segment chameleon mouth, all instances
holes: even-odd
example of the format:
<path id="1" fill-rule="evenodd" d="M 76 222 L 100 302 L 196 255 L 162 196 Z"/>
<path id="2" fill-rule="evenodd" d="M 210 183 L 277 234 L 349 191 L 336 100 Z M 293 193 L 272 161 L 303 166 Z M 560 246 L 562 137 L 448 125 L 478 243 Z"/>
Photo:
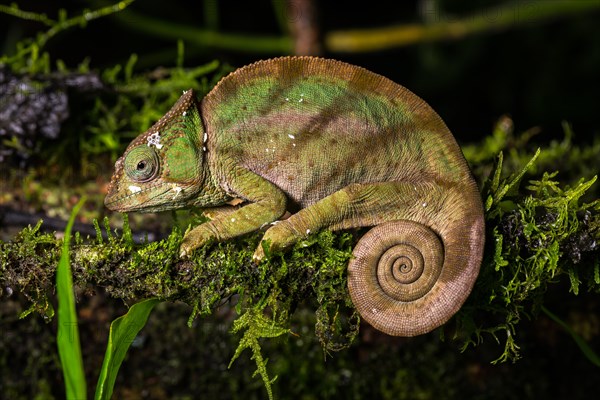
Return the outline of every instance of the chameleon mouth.
<path id="1" fill-rule="evenodd" d="M 141 188 L 137 186 L 131 185 L 128 189 L 131 193 L 127 194 L 123 194 L 124 189 L 120 190 L 109 191 L 104 201 L 104 204 L 109 210 L 122 212 L 135 211 L 143 211 L 147 209 L 152 209 L 162 205 L 154 200 L 162 197 L 168 193 L 171 189 L 162 185 L 152 185 L 145 188 Z M 132 199 L 133 200 L 131 204 L 122 204 L 125 202 Z M 163 190 L 157 191 L 155 190 L 161 186 L 163 186 Z"/>

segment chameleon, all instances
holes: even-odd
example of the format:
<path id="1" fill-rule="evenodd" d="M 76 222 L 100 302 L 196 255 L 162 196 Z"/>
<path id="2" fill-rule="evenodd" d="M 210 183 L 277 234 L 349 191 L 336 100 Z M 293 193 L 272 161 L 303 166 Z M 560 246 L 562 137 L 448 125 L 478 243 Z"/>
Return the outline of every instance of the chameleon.
<path id="1" fill-rule="evenodd" d="M 458 144 L 441 118 L 427 103 L 406 88 L 364 68 L 332 59 L 304 56 L 289 56 L 254 62 L 227 75 L 200 101 L 193 90 L 185 91 L 173 107 L 148 130 L 134 139 L 116 162 L 105 200 L 107 209 L 123 212 L 155 212 L 186 207 L 200 207 L 212 219 L 186 232 L 180 247 L 181 257 L 191 257 L 195 248 L 216 241 L 223 241 L 258 230 L 266 230 L 252 258 L 258 262 L 265 257 L 264 244 L 270 252 L 285 251 L 297 241 L 320 230 L 342 230 L 361 227 L 371 227 L 357 243 L 348 266 L 348 291 L 358 312 L 371 326 L 391 336 L 413 336 L 426 333 L 446 323 L 460 308 L 472 290 L 480 268 L 484 245 L 484 218 L 480 192 Z"/>

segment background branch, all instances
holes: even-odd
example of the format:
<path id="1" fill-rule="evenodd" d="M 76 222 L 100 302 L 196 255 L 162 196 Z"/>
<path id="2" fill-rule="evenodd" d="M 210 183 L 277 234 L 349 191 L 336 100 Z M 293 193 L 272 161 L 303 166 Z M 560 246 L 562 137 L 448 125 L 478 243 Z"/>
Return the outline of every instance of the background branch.
<path id="1" fill-rule="evenodd" d="M 480 10 L 470 15 L 456 18 L 445 15 L 438 9 L 424 11 L 434 15 L 425 19 L 436 22 L 421 24 L 403 24 L 385 27 L 328 31 L 324 33 L 324 51 L 334 53 L 348 52 L 352 53 L 377 51 L 427 42 L 457 39 L 473 34 L 491 32 L 519 27 L 534 23 L 540 23 L 600 9 L 600 1 L 550 1 L 539 0 L 524 2 L 512 2 L 493 8 Z M 124 26 L 151 36 L 163 38 L 182 39 L 201 47 L 259 54 L 289 54 L 298 51 L 306 51 L 305 46 L 298 48 L 295 40 L 288 36 L 275 36 L 226 33 L 215 31 L 213 23 L 209 29 L 191 26 L 142 15 L 130 9 L 115 16 Z M 314 25 L 315 15 L 314 4 L 302 0 L 289 2 L 288 13 L 294 13 L 291 17 L 292 32 L 296 31 L 295 25 L 302 24 Z M 300 41 L 308 40 L 313 45 L 306 47 L 312 51 L 319 51 L 314 46 L 316 29 L 303 27 L 305 34 L 311 36 Z M 277 5 L 276 14 L 281 14 L 281 6 Z"/>

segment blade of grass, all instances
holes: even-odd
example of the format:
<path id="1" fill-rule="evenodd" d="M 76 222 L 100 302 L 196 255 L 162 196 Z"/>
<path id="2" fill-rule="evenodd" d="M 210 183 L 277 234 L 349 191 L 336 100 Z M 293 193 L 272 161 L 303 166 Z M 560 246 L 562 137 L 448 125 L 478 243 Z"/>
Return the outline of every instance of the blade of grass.
<path id="1" fill-rule="evenodd" d="M 65 230 L 62 250 L 56 274 L 56 281 L 58 301 L 58 320 L 57 343 L 65 384 L 67 400 L 83 400 L 87 398 L 85 377 L 82 360 L 73 289 L 73 285 L 70 264 L 70 255 L 69 250 L 71 231 L 75 217 L 85 202 L 85 198 L 82 198 L 73 209 Z"/>
<path id="2" fill-rule="evenodd" d="M 117 374 L 121 364 L 131 344 L 139 332 L 146 324 L 149 314 L 155 305 L 161 301 L 157 299 L 149 299 L 140 302 L 132 306 L 126 314 L 114 320 L 111 324 L 107 347 L 102 367 L 98 380 L 95 396 L 95 400 L 108 400 L 111 398 Z"/>
<path id="3" fill-rule="evenodd" d="M 600 367 L 600 358 L 592 349 L 582 337 L 578 334 L 563 321 L 555 315 L 546 308 L 542 306 L 542 311 L 550 318 L 559 325 L 566 331 L 570 334 L 575 342 L 587 359 L 595 365 Z"/>

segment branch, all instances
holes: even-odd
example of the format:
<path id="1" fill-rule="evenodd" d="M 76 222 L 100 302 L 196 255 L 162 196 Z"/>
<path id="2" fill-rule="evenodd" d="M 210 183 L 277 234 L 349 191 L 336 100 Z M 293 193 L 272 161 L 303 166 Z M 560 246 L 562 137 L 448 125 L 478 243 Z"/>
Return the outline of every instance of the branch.
<path id="1" fill-rule="evenodd" d="M 512 28 L 532 23 L 538 23 L 600 9 L 600 1 L 556 1 L 538 0 L 530 2 L 516 2 L 485 10 L 481 10 L 469 16 L 453 19 L 439 16 L 435 10 L 437 22 L 429 24 L 406 24 L 388 27 L 331 31 L 324 34 L 325 51 L 333 53 L 348 52 L 370 52 L 434 41 L 457 39 L 473 34 L 491 32 Z M 282 37 L 262 35 L 234 34 L 217 32 L 211 29 L 204 29 L 146 16 L 127 10 L 127 12 L 115 14 L 116 18 L 127 27 L 149 35 L 163 38 L 182 39 L 201 47 L 259 54 L 291 54 L 294 50 L 294 40 L 287 36 Z"/>
<path id="2" fill-rule="evenodd" d="M 96 10 L 84 10 L 82 14 L 71 18 L 67 18 L 66 13 L 62 9 L 59 13 L 59 19 L 56 21 L 50 19 L 44 14 L 39 14 L 20 10 L 15 3 L 9 7 L 2 5 L 0 8 L 0 12 L 15 16 L 27 20 L 32 20 L 40 22 L 50 27 L 46 32 L 40 33 L 34 41 L 20 48 L 15 56 L 9 57 L 4 56 L 0 58 L 0 63 L 11 63 L 29 54 L 33 54 L 36 58 L 39 50 L 45 46 L 48 41 L 59 33 L 77 25 L 83 26 L 93 20 L 115 13 L 120 14 L 118 13 L 128 7 L 134 0 L 124 0 L 109 6 L 102 7 Z"/>
<path id="3" fill-rule="evenodd" d="M 538 0 L 530 2 L 516 2 L 477 12 L 469 16 L 453 19 L 440 16 L 438 10 L 425 10 L 429 20 L 438 20 L 429 24 L 406 24 L 388 27 L 332 31 L 324 34 L 324 43 L 325 51 L 334 53 L 353 52 L 370 52 L 428 42 L 457 39 L 473 34 L 491 32 L 520 26 L 531 23 L 538 23 L 600 9 L 600 1 L 556 1 Z M 162 39 L 184 40 L 203 49 L 221 49 L 245 53 L 262 54 L 290 54 L 296 50 L 295 40 L 288 35 L 282 36 L 257 35 L 241 33 L 225 33 L 217 31 L 217 11 L 216 3 L 208 2 L 207 28 L 199 28 L 142 15 L 129 9 L 121 13 L 133 0 L 127 0 L 93 11 L 84 11 L 82 15 L 68 19 L 62 14 L 58 21 L 52 20 L 45 15 L 21 10 L 15 5 L 9 7 L 0 5 L 0 12 L 23 19 L 37 21 L 50 27 L 49 31 L 39 34 L 36 40 L 20 49 L 17 54 L 9 58 L 3 57 L 0 61 L 9 63 L 41 49 L 56 34 L 77 25 L 81 25 L 98 18 L 111 14 L 126 27 Z M 296 33 L 299 38 L 313 46 L 318 46 L 311 2 L 300 1 L 297 5 L 308 8 L 299 10 L 298 20 L 291 21 L 293 25 L 303 29 L 307 26 L 311 27 L 308 32 Z M 281 2 L 274 2 L 278 20 L 281 26 L 284 18 Z"/>
<path id="4" fill-rule="evenodd" d="M 246 53 L 272 54 L 291 53 L 293 46 L 292 39 L 288 37 L 268 36 L 264 35 L 223 33 L 212 30 L 183 25 L 173 20 L 173 22 L 147 16 L 129 10 L 125 13 L 116 14 L 116 19 L 126 27 L 146 34 L 164 39 L 182 40 L 196 45 L 202 48 L 231 50 Z"/>
<path id="5" fill-rule="evenodd" d="M 323 231 L 300 242 L 289 252 L 256 265 L 252 261 L 252 255 L 261 237 L 261 232 L 199 249 L 191 260 L 180 260 L 178 256 L 182 235 L 176 227 L 169 237 L 157 242 L 135 245 L 126 221 L 122 236 L 115 238 L 105 218 L 108 239 L 104 240 L 98 226 L 95 243 L 85 242 L 77 234 L 72 249 L 72 267 L 75 285 L 82 287 L 93 285 L 102 287 L 113 296 L 125 299 L 156 297 L 165 300 L 180 300 L 193 307 L 192 317 L 210 312 L 235 294 L 244 310 L 264 311 L 266 307 L 278 315 L 278 325 L 283 327 L 299 303 L 317 304 L 317 334 L 327 350 L 338 350 L 347 346 L 355 338 L 358 327 L 353 316 L 345 319 L 346 325 L 340 326 L 341 308 L 354 315 L 346 284 L 346 269 L 352 250 L 363 230 L 338 233 Z M 518 358 L 518 346 L 514 343 L 515 331 L 523 313 L 538 312 L 546 291 L 562 277 L 568 279 L 571 291 L 577 294 L 583 284 L 593 291 L 600 291 L 600 246 L 595 245 L 600 239 L 600 200 L 585 204 L 579 200 L 597 180 L 580 181 L 573 187 L 561 185 L 554 179 L 556 174 L 544 173 L 541 179 L 530 182 L 528 196 L 517 193 L 521 178 L 537 157 L 537 152 L 530 162 L 507 178 L 502 179 L 502 156 L 485 187 L 487 239 L 486 254 L 477 283 L 468 301 L 455 318 L 457 336 L 463 338 L 466 344 L 477 344 L 483 334 L 493 335 L 500 343 L 499 332 L 507 332 L 502 360 Z M 54 274 L 61 244 L 53 235 L 40 233 L 41 221 L 36 227 L 24 229 L 12 242 L 0 244 L 0 290 L 22 292 L 32 303 L 31 311 L 46 313 L 48 308 L 48 294 L 53 291 Z"/>
<path id="6" fill-rule="evenodd" d="M 486 10 L 479 11 L 469 16 L 453 19 L 438 16 L 438 10 L 432 10 L 439 21 L 431 24 L 410 24 L 378 28 L 342 30 L 328 33 L 325 38 L 326 48 L 332 52 L 364 52 L 377 51 L 406 46 L 424 42 L 458 39 L 471 34 L 492 32 L 538 22 L 543 22 L 572 15 L 595 10 L 600 8 L 600 1 L 554 1 L 541 0 L 524 2 L 519 1 Z"/>
<path id="7" fill-rule="evenodd" d="M 123 234 L 117 238 L 109 232 L 108 220 L 104 220 L 109 239 L 104 240 L 98 226 L 95 242 L 89 239 L 85 241 L 77 233 L 71 251 L 71 262 L 75 286 L 82 288 L 92 285 L 104 288 L 109 295 L 126 300 L 155 297 L 164 300 L 185 302 L 194 309 L 192 318 L 199 314 L 209 314 L 224 301 L 234 295 L 240 295 L 238 301 L 246 305 L 259 304 L 259 311 L 266 306 L 275 306 L 284 310 L 307 299 L 317 299 L 316 304 L 341 304 L 345 307 L 352 305 L 346 290 L 346 269 L 355 240 L 353 235 L 347 233 L 334 235 L 330 232 L 322 232 L 301 242 L 286 256 L 275 256 L 269 261 L 254 265 L 252 255 L 261 237 L 260 233 L 199 249 L 192 260 L 182 260 L 178 257 L 182 234 L 176 227 L 167 239 L 136 246 L 126 221 Z M 53 292 L 54 276 L 62 242 L 51 234 L 41 232 L 41 220 L 36 226 L 25 228 L 9 243 L 0 243 L 0 291 L 22 293 L 32 304 L 27 313 L 35 311 L 45 315 L 48 310 L 48 295 Z"/>

